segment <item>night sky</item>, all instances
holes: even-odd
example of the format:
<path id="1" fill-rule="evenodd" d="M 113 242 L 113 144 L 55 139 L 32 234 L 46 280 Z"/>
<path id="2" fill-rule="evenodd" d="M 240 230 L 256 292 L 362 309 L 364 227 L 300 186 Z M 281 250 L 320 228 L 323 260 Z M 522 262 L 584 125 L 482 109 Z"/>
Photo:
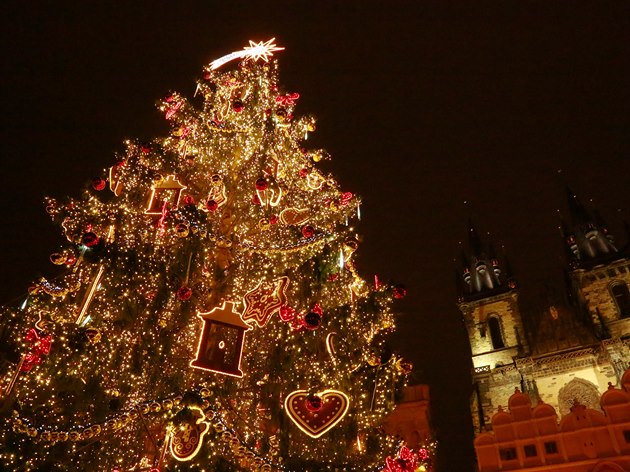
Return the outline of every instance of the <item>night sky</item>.
<path id="1" fill-rule="evenodd" d="M 543 282 L 560 278 L 564 263 L 556 209 L 567 212 L 562 181 L 567 182 L 587 206 L 596 205 L 622 244 L 626 242 L 621 220 L 630 220 L 630 2 L 528 1 L 475 2 L 415 1 L 189 1 L 167 2 L 154 0 L 130 2 L 10 2 L 3 4 L 2 49 L 2 124 L 0 194 L 4 210 L 0 225 L 1 249 L 0 302 L 14 304 L 23 300 L 31 280 L 56 273 L 47 256 L 62 244 L 61 231 L 51 224 L 42 206 L 43 196 L 78 196 L 83 186 L 110 164 L 125 138 L 148 139 L 166 134 L 168 127 L 153 104 L 173 89 L 191 97 L 205 63 L 243 47 L 249 39 L 264 40 L 274 37 L 287 50 L 279 53 L 281 81 L 287 91 L 301 93 L 296 113 L 316 115 L 319 126 L 309 146 L 327 148 L 334 160 L 325 164 L 345 189 L 363 198 L 359 268 L 364 277 L 404 283 L 410 294 L 400 304 L 400 333 L 392 341 L 393 347 L 415 362 L 418 380 L 431 384 L 434 429 L 440 442 L 440 472 L 472 471 L 473 455 L 468 407 L 470 359 L 466 336 L 455 303 L 454 262 L 471 216 L 482 234 L 489 233 L 497 246 L 504 245 L 521 287 L 521 298 L 533 297 Z"/>

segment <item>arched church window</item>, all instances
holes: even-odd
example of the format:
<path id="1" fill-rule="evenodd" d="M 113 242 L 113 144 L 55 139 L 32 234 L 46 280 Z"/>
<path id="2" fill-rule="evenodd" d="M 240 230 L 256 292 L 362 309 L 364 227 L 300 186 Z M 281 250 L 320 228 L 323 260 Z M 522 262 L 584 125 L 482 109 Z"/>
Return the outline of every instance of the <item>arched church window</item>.
<path id="1" fill-rule="evenodd" d="M 610 286 L 610 290 L 612 297 L 616 303 L 620 318 L 626 318 L 630 317 L 630 292 L 626 283 L 622 281 L 616 281 Z"/>
<path id="2" fill-rule="evenodd" d="M 488 320 L 488 325 L 490 333 L 493 349 L 500 349 L 505 347 L 501 331 L 500 323 L 498 317 L 490 317 Z"/>

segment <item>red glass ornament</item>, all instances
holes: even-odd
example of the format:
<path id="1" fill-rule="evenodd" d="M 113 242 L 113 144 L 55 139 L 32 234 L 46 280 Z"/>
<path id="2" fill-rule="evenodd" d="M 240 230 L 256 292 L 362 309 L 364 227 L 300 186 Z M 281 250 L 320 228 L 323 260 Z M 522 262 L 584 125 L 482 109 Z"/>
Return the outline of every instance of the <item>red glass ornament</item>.
<path id="1" fill-rule="evenodd" d="M 308 411 L 315 412 L 321 410 L 323 403 L 321 397 L 320 397 L 316 395 L 308 395 L 308 396 L 306 400 L 306 407 Z"/>
<path id="2" fill-rule="evenodd" d="M 211 199 L 206 202 L 206 208 L 211 212 L 212 212 L 216 211 L 218 207 L 218 203 L 215 200 Z"/>
<path id="3" fill-rule="evenodd" d="M 252 204 L 257 205 L 261 205 L 261 203 L 260 199 L 257 194 L 254 194 L 252 197 Z"/>
<path id="4" fill-rule="evenodd" d="M 183 286 L 179 288 L 177 292 L 177 296 L 181 301 L 185 301 L 191 298 L 193 292 L 191 288 L 184 286 Z"/>
<path id="5" fill-rule="evenodd" d="M 353 194 L 350 192 L 343 192 L 341 196 L 339 204 L 341 205 L 339 206 L 346 206 L 352 199 L 353 198 Z"/>
<path id="6" fill-rule="evenodd" d="M 92 247 L 96 246 L 99 242 L 99 238 L 98 237 L 94 232 L 88 231 L 83 234 L 82 241 L 83 244 L 88 247 Z"/>
<path id="7" fill-rule="evenodd" d="M 314 311 L 310 311 L 312 312 L 307 313 L 304 317 L 303 323 L 305 328 L 309 330 L 315 330 L 319 328 L 321 324 L 322 318 L 321 314 Z"/>
<path id="8" fill-rule="evenodd" d="M 269 220 L 270 224 L 277 224 L 277 223 L 279 219 L 277 215 L 272 215 Z"/>
<path id="9" fill-rule="evenodd" d="M 308 170 L 304 168 L 302 168 L 299 172 L 300 177 L 305 178 L 308 176 Z"/>
<path id="10" fill-rule="evenodd" d="M 242 101 L 238 100 L 234 100 L 232 104 L 232 108 L 234 112 L 240 113 L 244 108 L 245 107 Z"/>
<path id="11" fill-rule="evenodd" d="M 107 181 L 105 179 L 101 178 L 96 178 L 92 180 L 92 186 L 95 190 L 100 191 L 104 190 L 106 186 Z"/>
<path id="12" fill-rule="evenodd" d="M 76 263 L 77 259 L 75 256 L 68 256 L 66 260 L 65 259 L 65 264 L 68 266 L 72 266 Z"/>
<path id="13" fill-rule="evenodd" d="M 203 77 L 204 80 L 210 80 L 212 76 L 210 72 L 204 72 Z"/>
<path id="14" fill-rule="evenodd" d="M 306 238 L 310 238 L 314 235 L 314 231 L 313 227 L 309 225 L 305 225 L 302 229 L 302 235 Z"/>
<path id="15" fill-rule="evenodd" d="M 268 182 L 263 178 L 258 178 L 255 184 L 256 190 L 263 191 L 267 189 L 268 187 Z"/>
<path id="16" fill-rule="evenodd" d="M 183 198 L 183 204 L 186 205 L 194 205 L 195 203 L 194 198 L 190 195 L 185 195 Z"/>
<path id="17" fill-rule="evenodd" d="M 398 285 L 393 288 L 393 297 L 397 299 L 400 299 L 404 298 L 407 294 L 407 289 L 402 285 Z"/>
<path id="18" fill-rule="evenodd" d="M 279 315 L 282 321 L 288 322 L 294 319 L 296 314 L 295 309 L 291 307 L 284 305 L 280 308 L 279 313 Z"/>

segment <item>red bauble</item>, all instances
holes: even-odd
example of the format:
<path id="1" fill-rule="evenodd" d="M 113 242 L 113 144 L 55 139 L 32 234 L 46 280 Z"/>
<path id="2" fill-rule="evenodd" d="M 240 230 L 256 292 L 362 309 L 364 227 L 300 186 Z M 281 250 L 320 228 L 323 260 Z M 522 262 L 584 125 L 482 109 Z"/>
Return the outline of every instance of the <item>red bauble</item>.
<path id="1" fill-rule="evenodd" d="M 407 294 L 407 289 L 402 285 L 398 285 L 393 288 L 393 297 L 397 299 L 400 299 L 404 298 Z"/>
<path id="2" fill-rule="evenodd" d="M 194 198 L 190 195 L 185 195 L 183 198 L 183 204 L 186 205 L 194 205 L 195 203 Z"/>
<path id="3" fill-rule="evenodd" d="M 245 107 L 242 101 L 238 100 L 234 100 L 232 104 L 232 108 L 234 112 L 240 113 L 244 108 Z"/>
<path id="4" fill-rule="evenodd" d="M 203 77 L 204 80 L 210 80 L 212 76 L 210 72 L 204 72 Z"/>
<path id="5" fill-rule="evenodd" d="M 306 238 L 310 238 L 314 235 L 314 231 L 313 227 L 309 225 L 305 225 L 302 229 L 302 235 Z"/>
<path id="6" fill-rule="evenodd" d="M 179 288 L 177 292 L 177 296 L 181 301 L 185 301 L 191 298 L 193 292 L 191 288 L 184 286 L 183 286 Z"/>
<path id="7" fill-rule="evenodd" d="M 278 220 L 279 220 L 278 216 L 274 215 L 272 215 L 269 219 L 270 224 L 277 224 Z"/>
<path id="8" fill-rule="evenodd" d="M 267 189 L 268 187 L 268 183 L 265 178 L 260 178 L 256 180 L 255 186 L 256 190 L 261 191 L 263 191 Z"/>
<path id="9" fill-rule="evenodd" d="M 260 199 L 257 194 L 254 194 L 252 197 L 252 204 L 257 205 L 261 205 L 261 203 Z"/>
<path id="10" fill-rule="evenodd" d="M 304 316 L 303 324 L 306 329 L 311 330 L 315 330 L 319 328 L 321 324 L 322 318 L 321 314 L 314 311 L 311 311 Z"/>
<path id="11" fill-rule="evenodd" d="M 280 307 L 279 314 L 279 315 L 282 321 L 288 322 L 289 321 L 293 320 L 295 317 L 295 309 L 291 307 L 284 305 Z"/>
<path id="12" fill-rule="evenodd" d="M 218 203 L 215 200 L 211 199 L 206 202 L 206 208 L 211 212 L 212 212 L 216 211 L 218 207 Z"/>
<path id="13" fill-rule="evenodd" d="M 322 409 L 323 403 L 321 397 L 320 397 L 316 395 L 312 394 L 307 396 L 306 403 L 306 407 L 308 411 L 312 412 L 316 412 Z"/>
<path id="14" fill-rule="evenodd" d="M 299 172 L 300 177 L 305 178 L 308 176 L 308 170 L 304 168 L 302 168 Z"/>
<path id="15" fill-rule="evenodd" d="M 101 178 L 96 178 L 92 180 L 92 186 L 95 190 L 100 191 L 104 190 L 106 186 L 107 181 L 105 179 Z"/>
<path id="16" fill-rule="evenodd" d="M 99 244 L 99 238 L 94 232 L 88 231 L 83 234 L 82 241 L 83 244 L 88 247 L 93 247 Z"/>
<path id="17" fill-rule="evenodd" d="M 68 256 L 66 260 L 65 259 L 65 264 L 68 266 L 72 266 L 77 262 L 77 258 L 74 256 Z"/>

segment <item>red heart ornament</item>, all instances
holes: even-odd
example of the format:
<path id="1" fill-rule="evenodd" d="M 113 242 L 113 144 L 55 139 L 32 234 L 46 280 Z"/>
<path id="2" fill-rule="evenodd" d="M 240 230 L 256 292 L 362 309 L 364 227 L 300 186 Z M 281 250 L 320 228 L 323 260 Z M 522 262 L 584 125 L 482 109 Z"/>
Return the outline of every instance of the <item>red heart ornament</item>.
<path id="1" fill-rule="evenodd" d="M 322 407 L 316 411 L 310 411 L 307 407 L 307 402 L 310 392 L 306 390 L 296 390 L 288 395 L 285 400 L 285 409 L 290 419 L 305 433 L 314 438 L 318 438 L 327 432 L 340 422 L 346 414 L 349 408 L 349 399 L 346 394 L 340 391 L 332 390 L 326 390 L 316 394 L 322 401 Z"/>

